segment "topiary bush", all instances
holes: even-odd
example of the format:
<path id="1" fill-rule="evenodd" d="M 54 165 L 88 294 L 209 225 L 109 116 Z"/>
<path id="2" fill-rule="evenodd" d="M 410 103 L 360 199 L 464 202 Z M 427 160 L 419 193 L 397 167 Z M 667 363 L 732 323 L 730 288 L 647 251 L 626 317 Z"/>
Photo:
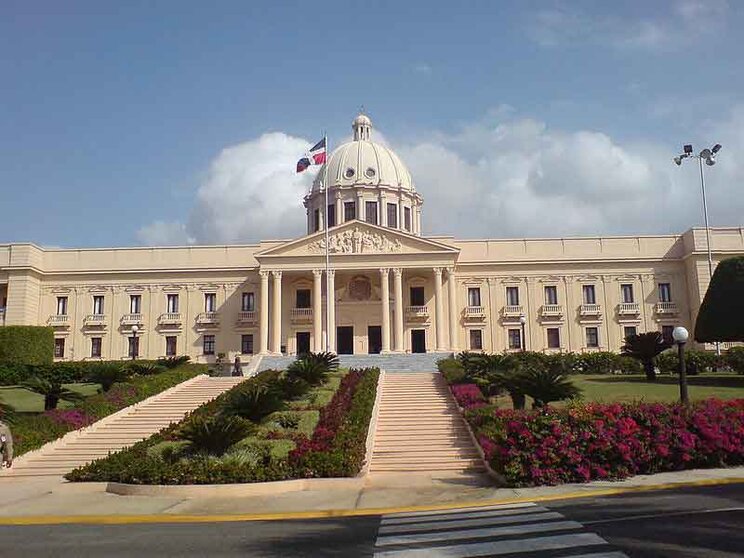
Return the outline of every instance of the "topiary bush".
<path id="1" fill-rule="evenodd" d="M 255 429 L 255 425 L 239 417 L 219 414 L 208 418 L 198 416 L 186 422 L 178 431 L 179 438 L 190 442 L 192 450 L 198 452 L 205 452 L 212 455 L 220 456 L 231 446 L 250 435 Z"/>
<path id="2" fill-rule="evenodd" d="M 726 351 L 725 356 L 726 365 L 733 371 L 739 374 L 744 374 L 744 347 L 732 347 Z"/>
<path id="3" fill-rule="evenodd" d="M 699 342 L 727 342 L 744 341 L 744 327 L 741 322 L 744 314 L 744 256 L 739 256 L 721 261 L 716 268 L 700 308 L 695 325 L 695 340 Z"/>
<path id="4" fill-rule="evenodd" d="M 34 365 L 52 364 L 54 355 L 54 333 L 52 327 L 32 326 L 5 326 L 0 328 L 0 363 L 12 363 Z"/>

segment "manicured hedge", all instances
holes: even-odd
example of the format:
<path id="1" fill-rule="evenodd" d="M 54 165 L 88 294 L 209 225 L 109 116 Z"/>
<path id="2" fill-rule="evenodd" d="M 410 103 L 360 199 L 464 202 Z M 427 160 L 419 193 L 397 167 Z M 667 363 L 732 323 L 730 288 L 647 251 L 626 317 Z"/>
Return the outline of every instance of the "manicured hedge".
<path id="1" fill-rule="evenodd" d="M 123 367 L 130 365 L 134 361 L 126 360 L 115 360 L 113 361 L 67 361 L 38 365 L 32 365 L 21 363 L 10 363 L 0 362 L 0 385 L 17 385 L 34 376 L 40 376 L 44 378 L 62 383 L 77 383 L 90 381 L 91 374 L 102 365 L 112 365 Z M 145 360 L 137 360 L 135 364 L 142 365 L 149 363 L 159 364 L 163 361 Z"/>
<path id="2" fill-rule="evenodd" d="M 54 352 L 54 335 L 52 327 L 32 326 L 6 326 L 0 328 L 0 363 L 14 363 L 30 365 L 39 365 L 52 363 Z"/>
<path id="3" fill-rule="evenodd" d="M 744 341 L 744 326 L 741 321 L 744 313 L 744 255 L 720 261 L 715 271 L 700 308 L 695 325 L 695 340 L 699 342 L 734 341 Z"/>
<path id="4" fill-rule="evenodd" d="M 563 409 L 549 408 L 537 411 L 512 411 L 479 406 L 476 401 L 465 414 L 492 468 L 503 476 L 511 486 L 529 486 L 608 479 L 619 479 L 634 475 L 698 468 L 736 466 L 744 464 L 744 399 L 725 401 L 709 399 L 687 407 L 677 404 L 591 404 L 571 406 Z"/>
<path id="5" fill-rule="evenodd" d="M 197 417 L 209 417 L 221 413 L 239 390 L 249 391 L 261 384 L 277 387 L 287 386 L 283 375 L 276 371 L 268 371 L 248 380 L 198 409 L 178 425 L 172 425 L 154 436 L 131 447 L 72 471 L 66 478 L 72 481 L 104 481 L 137 484 L 211 484 L 273 481 L 321 475 L 337 476 L 357 474 L 364 459 L 366 435 L 373 407 L 379 370 L 373 370 L 351 371 L 342 379 L 336 394 L 321 412 L 321 417 L 310 441 L 298 434 L 298 450 L 291 452 L 289 459 L 275 459 L 268 455 L 259 463 L 242 459 L 240 455 L 227 455 L 220 457 L 198 454 L 183 458 L 173 458 L 155 453 L 152 449 L 168 441 L 175 442 L 184 423 Z"/>
<path id="6" fill-rule="evenodd" d="M 62 436 L 68 432 L 87 426 L 126 407 L 166 390 L 198 375 L 204 373 L 206 367 L 202 365 L 188 365 L 155 375 L 134 377 L 127 382 L 114 384 L 108 392 L 91 396 L 75 406 L 67 409 L 57 409 L 36 414 L 17 414 L 12 426 L 15 454 L 19 455 L 35 449 Z"/>

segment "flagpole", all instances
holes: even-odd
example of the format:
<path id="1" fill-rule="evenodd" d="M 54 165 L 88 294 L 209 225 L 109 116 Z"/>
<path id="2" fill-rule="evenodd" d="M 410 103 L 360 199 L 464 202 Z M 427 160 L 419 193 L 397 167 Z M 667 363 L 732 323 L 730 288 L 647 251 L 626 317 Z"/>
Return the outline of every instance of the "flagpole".
<path id="1" fill-rule="evenodd" d="M 326 158 L 324 165 L 324 199 L 325 197 L 324 212 L 325 242 L 325 260 L 326 282 L 326 289 L 327 293 L 326 300 L 326 353 L 331 351 L 330 343 L 331 325 L 330 306 L 331 298 L 335 294 L 331 292 L 330 269 L 329 240 L 328 201 L 328 178 L 327 171 L 329 147 L 326 133 L 324 131 L 324 138 Z"/>

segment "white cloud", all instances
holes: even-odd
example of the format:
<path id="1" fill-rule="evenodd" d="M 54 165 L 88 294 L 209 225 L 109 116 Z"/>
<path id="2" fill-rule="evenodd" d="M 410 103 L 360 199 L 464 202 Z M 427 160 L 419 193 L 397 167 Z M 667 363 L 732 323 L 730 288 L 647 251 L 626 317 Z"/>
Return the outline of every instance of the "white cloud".
<path id="1" fill-rule="evenodd" d="M 544 47 L 553 47 L 577 43 L 600 44 L 619 49 L 672 50 L 688 46 L 691 42 L 715 33 L 725 26 L 728 4 L 726 0 L 686 0 L 672 4 L 660 16 L 637 19 L 626 17 L 592 14 L 575 7 L 561 6 L 554 8 L 538 10 L 530 15 L 525 30 L 529 38 Z"/>
<path id="2" fill-rule="evenodd" d="M 701 223 L 698 173 L 692 165 L 675 166 L 671 160 L 677 147 L 644 142 L 623 144 L 601 132 L 585 130 L 569 131 L 552 129 L 544 122 L 514 116 L 513 110 L 498 109 L 451 135 L 435 132 L 422 142 L 392 146 L 407 164 L 424 199 L 423 215 L 424 233 L 451 234 L 460 237 L 502 237 L 656 233 L 678 233 Z M 313 178 L 311 171 L 296 176 L 294 163 L 311 143 L 282 133 L 272 133 L 223 150 L 213 162 L 186 223 L 157 222 L 142 228 L 137 235 L 146 244 L 254 242 L 263 239 L 296 237 L 305 233 L 306 221 L 302 200 Z M 725 145 L 716 166 L 707 170 L 710 214 L 713 225 L 741 225 L 744 215 L 744 166 L 733 154 L 744 152 L 744 104 L 702 129 L 704 136 Z"/>
<path id="3" fill-rule="evenodd" d="M 413 73 L 426 76 L 432 75 L 433 70 L 430 64 L 424 63 L 418 63 L 413 68 Z"/>

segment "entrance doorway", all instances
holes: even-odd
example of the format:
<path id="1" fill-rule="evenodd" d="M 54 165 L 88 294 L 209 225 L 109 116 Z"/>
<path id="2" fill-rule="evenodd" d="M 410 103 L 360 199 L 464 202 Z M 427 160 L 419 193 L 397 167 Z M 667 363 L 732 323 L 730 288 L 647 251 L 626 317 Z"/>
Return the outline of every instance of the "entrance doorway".
<path id="1" fill-rule="evenodd" d="M 381 341 L 381 326 L 368 326 L 368 354 L 379 354 L 382 348 Z"/>
<path id="2" fill-rule="evenodd" d="M 426 339 L 425 330 L 421 329 L 411 330 L 411 349 L 412 353 L 426 353 Z"/>
<path id="3" fill-rule="evenodd" d="M 337 329 L 337 354 L 353 354 L 354 337 L 353 326 L 339 326 Z"/>
<path id="4" fill-rule="evenodd" d="M 296 339 L 297 355 L 302 355 L 306 354 L 310 352 L 310 332 L 296 332 Z"/>

